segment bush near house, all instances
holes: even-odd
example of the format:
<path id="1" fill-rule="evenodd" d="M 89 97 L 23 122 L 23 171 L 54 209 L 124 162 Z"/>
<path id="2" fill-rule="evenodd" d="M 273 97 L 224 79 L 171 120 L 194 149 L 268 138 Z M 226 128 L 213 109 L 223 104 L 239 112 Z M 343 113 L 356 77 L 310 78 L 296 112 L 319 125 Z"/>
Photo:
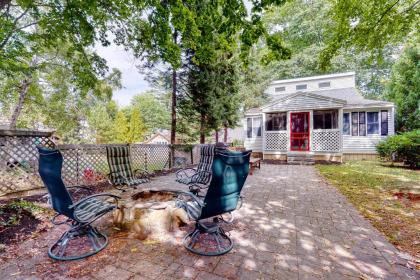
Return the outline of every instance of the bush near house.
<path id="1" fill-rule="evenodd" d="M 381 158 L 387 160 L 392 161 L 403 162 L 413 168 L 420 167 L 420 130 L 416 130 L 401 134 L 392 136 L 381 142 L 377 146 L 377 150 Z"/>

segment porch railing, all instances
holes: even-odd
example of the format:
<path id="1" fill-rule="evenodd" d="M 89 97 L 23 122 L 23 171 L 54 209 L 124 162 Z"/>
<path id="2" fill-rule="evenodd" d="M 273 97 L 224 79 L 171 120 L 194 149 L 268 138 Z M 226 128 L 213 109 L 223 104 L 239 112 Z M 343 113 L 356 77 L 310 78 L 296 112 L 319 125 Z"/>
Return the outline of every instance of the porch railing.
<path id="1" fill-rule="evenodd" d="M 288 149 L 288 135 L 287 131 L 266 131 L 265 134 L 265 139 L 263 144 L 264 146 L 264 150 L 269 151 L 287 151 Z"/>
<path id="2" fill-rule="evenodd" d="M 341 150 L 341 133 L 339 129 L 326 129 L 324 130 L 313 130 L 312 133 L 312 146 L 311 150 L 313 151 L 322 152 L 340 152 Z"/>

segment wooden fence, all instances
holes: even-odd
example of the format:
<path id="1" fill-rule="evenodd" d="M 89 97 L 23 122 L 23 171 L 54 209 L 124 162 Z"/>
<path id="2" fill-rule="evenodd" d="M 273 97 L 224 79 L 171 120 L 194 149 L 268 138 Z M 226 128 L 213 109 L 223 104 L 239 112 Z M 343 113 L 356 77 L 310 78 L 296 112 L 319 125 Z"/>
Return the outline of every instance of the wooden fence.
<path id="1" fill-rule="evenodd" d="M 55 147 L 54 143 L 50 140 L 51 133 L 47 132 L 31 131 L 18 131 L 0 130 L 0 196 L 11 193 L 25 191 L 44 187 L 38 173 L 38 153 L 36 149 L 38 145 L 50 147 Z M 107 179 L 106 176 L 109 172 L 106 156 L 106 146 L 116 146 L 119 144 L 78 144 L 76 145 L 57 145 L 56 147 L 62 152 L 64 160 L 62 171 L 63 180 L 67 186 L 80 185 L 92 185 Z M 148 144 L 130 144 L 131 157 L 132 163 L 134 169 L 142 168 L 152 172 L 188 166 L 198 163 L 199 159 L 199 146 Z"/>

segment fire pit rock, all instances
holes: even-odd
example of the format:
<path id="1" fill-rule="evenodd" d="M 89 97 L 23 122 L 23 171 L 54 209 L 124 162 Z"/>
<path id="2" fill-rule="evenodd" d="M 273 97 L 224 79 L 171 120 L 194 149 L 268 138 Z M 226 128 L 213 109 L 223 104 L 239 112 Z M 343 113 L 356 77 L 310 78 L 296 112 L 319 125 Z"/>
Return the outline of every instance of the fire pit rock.
<path id="1" fill-rule="evenodd" d="M 128 199 L 120 201 L 120 207 L 114 213 L 114 225 L 121 229 L 129 231 L 132 237 L 142 240 L 146 239 L 163 240 L 167 240 L 168 236 L 182 225 L 188 223 L 188 218 L 186 213 L 183 209 L 175 207 L 176 193 L 169 191 L 163 191 L 147 190 L 136 193 Z"/>

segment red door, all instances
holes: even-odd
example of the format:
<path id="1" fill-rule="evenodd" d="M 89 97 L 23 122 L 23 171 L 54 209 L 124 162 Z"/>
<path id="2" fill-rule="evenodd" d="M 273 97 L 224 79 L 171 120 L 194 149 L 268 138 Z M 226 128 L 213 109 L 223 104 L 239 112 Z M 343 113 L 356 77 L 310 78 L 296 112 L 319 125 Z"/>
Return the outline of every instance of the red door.
<path id="1" fill-rule="evenodd" d="M 291 113 L 290 128 L 290 147 L 291 151 L 309 151 L 309 112 L 302 112 L 300 113 Z"/>

